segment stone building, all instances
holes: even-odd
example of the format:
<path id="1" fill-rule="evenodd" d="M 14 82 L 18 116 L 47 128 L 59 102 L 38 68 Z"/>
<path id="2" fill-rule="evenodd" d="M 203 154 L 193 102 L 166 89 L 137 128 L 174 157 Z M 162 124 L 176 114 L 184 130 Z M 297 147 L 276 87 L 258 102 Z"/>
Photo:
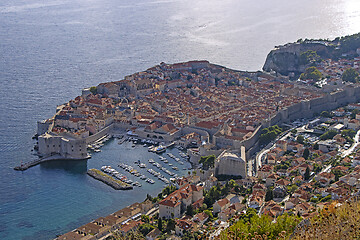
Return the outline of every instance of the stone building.
<path id="1" fill-rule="evenodd" d="M 84 159 L 88 157 L 86 139 L 73 139 L 59 135 L 54 134 L 50 133 L 46 133 L 38 137 L 38 144 L 39 148 L 38 152 L 40 156 L 46 157 L 54 155 L 58 155 L 61 157 L 68 159 Z"/>
<path id="2" fill-rule="evenodd" d="M 216 160 L 215 165 L 215 174 L 218 175 L 222 175 L 241 176 L 242 178 L 246 178 L 247 174 L 246 173 L 246 160 L 245 147 L 241 147 L 240 154 L 234 153 L 226 150 L 220 154 Z"/>

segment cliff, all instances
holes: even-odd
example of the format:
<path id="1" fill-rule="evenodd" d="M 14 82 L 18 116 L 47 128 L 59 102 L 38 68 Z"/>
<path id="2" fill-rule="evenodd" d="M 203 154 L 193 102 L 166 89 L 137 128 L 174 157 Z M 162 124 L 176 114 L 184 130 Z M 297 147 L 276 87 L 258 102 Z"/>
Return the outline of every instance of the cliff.
<path id="1" fill-rule="evenodd" d="M 303 62 L 300 58 L 301 54 L 307 51 L 314 51 L 317 53 L 318 57 L 323 59 L 328 58 L 337 59 L 343 57 L 353 57 L 357 56 L 359 47 L 360 49 L 360 32 L 352 35 L 337 38 L 333 40 L 325 40 L 321 39 L 317 40 L 300 39 L 295 43 L 291 43 L 281 46 L 276 46 L 275 49 L 270 52 L 267 57 L 263 69 L 265 72 L 274 71 L 287 76 L 291 71 L 297 74 L 304 72 L 305 68 L 309 66 L 309 62 Z"/>
<path id="2" fill-rule="evenodd" d="M 268 54 L 264 65 L 263 70 L 268 72 L 273 71 L 280 73 L 287 76 L 290 72 L 294 72 L 296 74 L 303 72 L 307 66 L 300 63 L 300 54 L 309 50 L 316 51 L 319 56 L 323 58 L 331 57 L 331 52 L 327 43 L 328 42 L 312 41 L 307 42 L 285 44 L 284 46 L 278 46 Z"/>

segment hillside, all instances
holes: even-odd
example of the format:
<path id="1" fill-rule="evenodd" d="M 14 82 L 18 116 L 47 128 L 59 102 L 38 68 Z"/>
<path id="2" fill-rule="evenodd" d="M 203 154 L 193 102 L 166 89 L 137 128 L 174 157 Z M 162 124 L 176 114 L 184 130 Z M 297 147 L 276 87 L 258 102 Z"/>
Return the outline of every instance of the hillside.
<path id="1" fill-rule="evenodd" d="M 291 239 L 299 240 L 308 239 L 321 239 L 325 240 L 334 239 L 359 239 L 360 235 L 360 201 L 354 202 L 347 202 L 343 204 L 338 203 L 334 202 L 330 205 L 324 208 L 320 214 L 314 217 L 309 221 L 305 222 L 304 226 L 296 229 L 294 234 Z"/>
<path id="2" fill-rule="evenodd" d="M 298 74 L 302 72 L 316 61 L 320 61 L 325 58 L 338 59 L 342 57 L 354 57 L 358 48 L 360 48 L 360 33 L 343 37 L 339 37 L 333 40 L 313 39 L 304 39 L 306 40 L 299 39 L 296 43 L 291 43 L 281 46 L 276 46 L 268 55 L 265 63 L 263 67 L 263 71 L 274 71 L 282 74 L 287 75 L 291 72 Z M 313 57 L 315 53 L 317 56 Z"/>
<path id="3" fill-rule="evenodd" d="M 228 239 L 281 239 L 292 239 L 296 240 L 313 239 L 321 239 L 325 240 L 338 239 L 359 239 L 360 233 L 360 201 L 353 202 L 339 203 L 335 201 L 323 208 L 320 213 L 311 218 L 303 220 L 299 224 L 299 217 L 284 215 L 277 218 L 276 221 L 271 221 L 272 219 L 267 216 L 262 215 L 261 217 L 255 214 L 249 213 L 240 217 L 240 219 L 220 235 L 219 239 L 223 240 Z"/>

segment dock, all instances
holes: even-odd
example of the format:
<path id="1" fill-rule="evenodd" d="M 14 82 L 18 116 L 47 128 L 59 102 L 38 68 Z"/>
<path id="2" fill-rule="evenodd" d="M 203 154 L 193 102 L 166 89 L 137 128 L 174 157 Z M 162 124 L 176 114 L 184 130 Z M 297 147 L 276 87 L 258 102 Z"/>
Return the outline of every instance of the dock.
<path id="1" fill-rule="evenodd" d="M 172 142 L 164 147 L 168 148 L 173 147 L 175 144 L 175 142 Z"/>
<path id="2" fill-rule="evenodd" d="M 22 163 L 20 166 L 16 166 L 15 165 L 14 170 L 19 171 L 24 171 L 31 167 L 35 166 L 45 161 L 43 160 L 45 159 L 39 159 L 37 160 L 31 161 L 26 163 Z"/>
<path id="3" fill-rule="evenodd" d="M 87 174 L 95 179 L 105 183 L 106 184 L 110 186 L 116 190 L 130 190 L 134 188 L 130 185 L 119 180 L 117 180 L 110 176 L 104 173 L 97 169 L 89 169 L 87 172 Z"/>

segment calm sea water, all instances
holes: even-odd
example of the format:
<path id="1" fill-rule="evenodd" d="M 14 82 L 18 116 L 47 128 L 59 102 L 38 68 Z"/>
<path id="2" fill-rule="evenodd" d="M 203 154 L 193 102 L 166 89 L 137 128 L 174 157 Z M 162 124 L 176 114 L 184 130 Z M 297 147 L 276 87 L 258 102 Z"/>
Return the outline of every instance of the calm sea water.
<path id="1" fill-rule="evenodd" d="M 332 38 L 360 31 L 360 3 L 356 0 L 307 0 L 297 1 L 275 0 L 271 1 L 263 0 L 252 1 L 244 0 L 93 0 L 1 0 L 0 5 L 0 154 L 0 239 L 51 239 L 57 234 L 66 232 L 97 217 L 109 214 L 136 201 L 142 201 L 148 193 L 155 195 L 160 191 L 162 183 L 151 185 L 131 191 L 122 192 L 116 191 L 88 177 L 85 173 L 88 168 L 99 167 L 104 164 L 115 166 L 120 160 L 132 162 L 138 159 L 145 160 L 150 157 L 144 147 L 137 146 L 135 150 L 125 145 L 119 145 L 114 141 L 107 144 L 101 153 L 96 154 L 87 162 L 53 162 L 40 165 L 23 172 L 16 172 L 11 169 L 22 161 L 28 161 L 34 158 L 31 151 L 34 143 L 31 138 L 36 131 L 36 121 L 50 117 L 54 112 L 56 106 L 80 94 L 82 88 L 107 81 L 120 79 L 124 76 L 150 67 L 163 61 L 170 63 L 198 59 L 204 59 L 236 69 L 247 70 L 257 70 L 261 68 L 269 51 L 276 45 L 294 41 L 300 38 Z"/>

